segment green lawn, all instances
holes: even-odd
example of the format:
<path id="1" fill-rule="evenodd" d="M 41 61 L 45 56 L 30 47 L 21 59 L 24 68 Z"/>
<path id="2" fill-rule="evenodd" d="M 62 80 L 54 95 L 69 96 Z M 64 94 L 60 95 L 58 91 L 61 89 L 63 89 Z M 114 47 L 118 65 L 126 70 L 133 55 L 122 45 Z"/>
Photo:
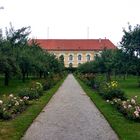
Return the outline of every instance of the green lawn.
<path id="1" fill-rule="evenodd" d="M 108 121 L 109 122 L 111 126 L 115 131 L 118 135 L 120 139 L 121 140 L 140 140 L 140 123 L 135 122 L 130 120 L 128 120 L 120 113 L 110 104 L 103 100 L 101 96 L 100 96 L 94 91 L 89 87 L 79 80 L 78 80 L 80 84 L 84 90 L 91 99 L 95 104 L 97 107 L 102 113 Z M 118 80 L 120 83 L 121 88 L 125 91 L 128 97 L 131 97 L 137 95 L 139 96 L 140 95 L 140 88 L 137 87 L 137 79 L 133 77 L 129 77 L 126 81 L 121 80 Z M 140 96 L 139 98 L 139 102 L 140 100 Z"/>
<path id="2" fill-rule="evenodd" d="M 14 119 L 13 120 L 5 121 L 0 120 L 0 140 L 18 140 L 22 137 L 24 133 L 36 117 L 41 111 L 43 108 L 49 101 L 54 94 L 58 89 L 63 82 L 65 80 L 63 79 L 51 89 L 50 90 L 45 92 L 43 96 L 38 100 L 36 101 L 32 101 L 31 105 L 22 113 Z M 30 83 L 28 82 L 26 82 L 26 83 L 22 85 L 23 84 L 18 84 L 18 86 L 14 88 L 13 86 L 7 88 L 15 90 L 18 88 L 20 88 L 27 85 L 26 84 Z M 12 84 L 15 85 L 15 83 Z M 3 91 L 5 91 L 4 89 Z"/>
<path id="3" fill-rule="evenodd" d="M 137 77 L 133 76 L 127 76 L 129 77 L 125 80 L 121 79 L 118 79 L 118 81 L 120 84 L 120 86 L 125 92 L 128 97 L 133 97 L 137 95 L 138 97 L 139 103 L 140 101 L 140 96 L 139 98 L 140 94 L 140 87 L 138 87 L 138 81 Z"/>
<path id="4" fill-rule="evenodd" d="M 27 87 L 28 87 L 28 86 L 33 79 L 29 79 L 25 81 L 25 83 L 22 82 L 22 80 L 12 79 L 11 81 L 10 79 L 9 86 L 4 86 L 3 79 L 1 76 L 0 81 L 0 97 L 4 94 L 8 95 L 12 93 L 16 94 L 16 92 L 22 88 Z"/>

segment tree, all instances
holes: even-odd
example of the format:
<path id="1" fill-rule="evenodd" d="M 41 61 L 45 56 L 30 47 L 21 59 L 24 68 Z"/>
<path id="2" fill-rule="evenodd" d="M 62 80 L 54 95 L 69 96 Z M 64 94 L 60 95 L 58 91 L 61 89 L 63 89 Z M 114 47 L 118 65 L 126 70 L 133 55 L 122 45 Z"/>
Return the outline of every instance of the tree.
<path id="1" fill-rule="evenodd" d="M 1 40 L 0 47 L 0 72 L 4 74 L 5 78 L 4 82 L 7 87 L 9 83 L 9 80 L 12 74 L 17 74 L 19 72 L 19 68 L 16 62 L 16 61 L 13 51 L 12 51 L 10 43 L 6 40 Z"/>
<path id="2" fill-rule="evenodd" d="M 0 37 L 0 73 L 4 75 L 5 75 L 5 85 L 8 85 L 10 77 L 11 77 L 15 74 L 16 74 L 20 73 L 22 76 L 22 80 L 24 83 L 26 76 L 28 76 L 30 72 L 30 74 L 34 74 L 35 75 L 36 73 L 40 75 L 40 79 L 41 78 L 43 74 L 45 78 L 49 71 L 51 74 L 51 75 L 59 73 L 59 74 L 63 72 L 64 68 L 64 63 L 63 58 L 59 59 L 55 57 L 56 56 L 50 54 L 41 48 L 37 42 L 35 40 L 29 41 L 28 36 L 30 32 L 29 29 L 31 28 L 27 27 L 24 27 L 20 29 L 16 30 L 11 26 L 10 30 L 6 29 L 6 35 L 8 36 L 4 37 L 6 38 Z"/>
<path id="3" fill-rule="evenodd" d="M 96 56 L 95 58 L 95 62 L 96 66 L 97 67 L 99 72 L 106 73 L 106 80 L 109 81 L 111 80 L 111 74 L 114 68 L 114 60 L 113 62 L 114 54 L 114 50 L 110 50 L 104 49 L 101 54 Z"/>
<path id="4" fill-rule="evenodd" d="M 135 73 L 139 74 L 140 76 L 140 64 L 139 66 L 140 58 L 140 25 L 137 25 L 133 27 L 130 25 L 128 25 L 128 31 L 124 29 L 124 31 L 123 29 L 124 34 L 120 43 L 120 45 L 123 51 L 127 53 L 129 57 L 128 57 L 127 61 L 129 62 L 129 67 L 132 72 L 132 70 L 134 71 L 135 69 Z"/>
<path id="5" fill-rule="evenodd" d="M 138 25 L 134 26 L 133 30 L 131 25 L 128 25 L 128 31 L 125 29 L 123 29 L 123 32 L 124 34 L 120 43 L 121 48 L 131 56 L 140 56 L 140 25 Z"/>

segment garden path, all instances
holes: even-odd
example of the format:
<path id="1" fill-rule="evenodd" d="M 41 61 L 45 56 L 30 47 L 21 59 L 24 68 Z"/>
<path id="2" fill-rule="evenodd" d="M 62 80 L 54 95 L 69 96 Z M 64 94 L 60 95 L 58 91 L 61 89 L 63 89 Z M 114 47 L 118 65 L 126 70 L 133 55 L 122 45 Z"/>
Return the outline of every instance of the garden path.
<path id="1" fill-rule="evenodd" d="M 82 89 L 72 74 L 70 74 L 56 93 L 40 114 L 34 121 L 27 131 L 25 135 L 22 139 L 25 140 L 118 140 L 117 136 L 103 116 L 98 110 L 94 104 L 92 103 L 90 99 Z"/>

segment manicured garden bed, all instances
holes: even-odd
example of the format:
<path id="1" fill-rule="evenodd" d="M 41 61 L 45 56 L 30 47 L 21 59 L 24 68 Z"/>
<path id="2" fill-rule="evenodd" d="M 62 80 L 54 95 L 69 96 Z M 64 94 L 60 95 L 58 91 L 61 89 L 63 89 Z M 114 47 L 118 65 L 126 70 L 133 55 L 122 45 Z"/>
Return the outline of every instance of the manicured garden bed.
<path id="1" fill-rule="evenodd" d="M 114 109 L 114 106 L 108 103 L 98 94 L 95 91 L 80 80 L 78 79 L 79 82 L 82 87 L 87 94 L 95 104 L 100 111 L 101 111 L 112 127 L 118 135 L 121 140 L 139 140 L 140 136 L 139 129 L 140 131 L 140 123 L 130 120 L 126 119 L 120 112 L 119 113 L 115 107 Z M 128 97 L 132 97 L 140 94 L 140 89 L 136 86 L 137 84 L 136 78 L 135 77 L 131 77 L 126 80 L 127 81 L 121 80 L 119 81 L 120 83 L 121 88 L 125 91 L 128 96 Z M 140 99 L 138 96 L 138 101 L 140 101 Z"/>

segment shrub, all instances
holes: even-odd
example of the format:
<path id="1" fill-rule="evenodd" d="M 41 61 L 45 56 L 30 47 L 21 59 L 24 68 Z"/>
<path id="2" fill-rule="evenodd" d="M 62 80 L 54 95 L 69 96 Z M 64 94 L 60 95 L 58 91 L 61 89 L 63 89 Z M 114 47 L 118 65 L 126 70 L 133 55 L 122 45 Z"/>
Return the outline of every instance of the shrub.
<path id="1" fill-rule="evenodd" d="M 95 75 L 91 73 L 81 74 L 79 73 L 77 76 L 78 78 L 84 82 L 84 83 L 93 88 L 95 87 Z"/>
<path id="2" fill-rule="evenodd" d="M 137 101 L 137 96 L 134 97 L 128 100 L 122 100 L 118 98 L 116 98 L 111 101 L 107 100 L 107 102 L 109 102 L 115 106 L 118 110 L 119 112 L 123 113 L 123 115 L 127 118 L 137 121 L 140 121 L 140 106 Z"/>
<path id="3" fill-rule="evenodd" d="M 22 98 L 20 98 L 16 96 L 15 96 L 12 94 L 10 94 L 7 98 L 7 96 L 3 98 L 5 99 L 1 100 L 0 101 L 0 119 L 6 119 L 4 120 L 14 118 L 15 116 L 25 110 L 28 104 L 28 98 L 30 97 L 26 97 L 26 96 Z"/>
<path id="4" fill-rule="evenodd" d="M 111 100 L 115 98 L 119 98 L 123 100 L 127 98 L 126 97 L 124 93 L 124 91 L 123 91 L 118 87 L 118 83 L 115 81 L 111 81 L 113 82 L 102 84 L 104 85 L 100 86 L 99 94 L 105 99 Z"/>
<path id="5" fill-rule="evenodd" d="M 37 99 L 41 96 L 43 95 L 43 87 L 41 83 L 37 82 L 32 82 L 29 88 L 22 89 L 18 94 L 19 96 L 23 98 L 25 96 L 29 97 L 29 100 L 36 99 Z"/>
<path id="6" fill-rule="evenodd" d="M 19 96 L 19 97 L 23 98 L 25 96 L 29 97 L 29 100 L 38 99 L 39 98 L 39 94 L 36 89 L 32 89 L 27 88 L 23 89 L 21 91 L 20 90 L 18 94 Z"/>
<path id="7" fill-rule="evenodd" d="M 32 91 L 36 92 L 40 95 L 38 96 L 42 96 L 43 94 L 43 85 L 39 82 L 32 82 L 29 88 L 30 88 L 31 92 L 34 92 Z M 36 90 L 37 91 L 35 91 L 35 90 Z"/>
<path id="8" fill-rule="evenodd" d="M 47 90 L 51 88 L 53 84 L 51 80 L 44 80 L 43 82 L 42 80 L 43 90 Z"/>
<path id="9" fill-rule="evenodd" d="M 107 99 L 110 100 L 114 99 L 115 98 L 126 99 L 126 98 L 124 93 L 125 92 L 120 89 L 112 89 L 108 91 L 105 90 L 103 91 L 100 90 L 99 93 L 103 98 L 107 100 Z"/>
<path id="10" fill-rule="evenodd" d="M 61 79 L 65 74 L 64 72 L 64 75 L 57 74 L 53 74 L 55 75 L 49 77 L 46 79 L 41 81 L 41 82 L 43 86 L 43 90 L 48 90 L 49 89 L 58 83 L 58 81 L 62 80 Z"/>

